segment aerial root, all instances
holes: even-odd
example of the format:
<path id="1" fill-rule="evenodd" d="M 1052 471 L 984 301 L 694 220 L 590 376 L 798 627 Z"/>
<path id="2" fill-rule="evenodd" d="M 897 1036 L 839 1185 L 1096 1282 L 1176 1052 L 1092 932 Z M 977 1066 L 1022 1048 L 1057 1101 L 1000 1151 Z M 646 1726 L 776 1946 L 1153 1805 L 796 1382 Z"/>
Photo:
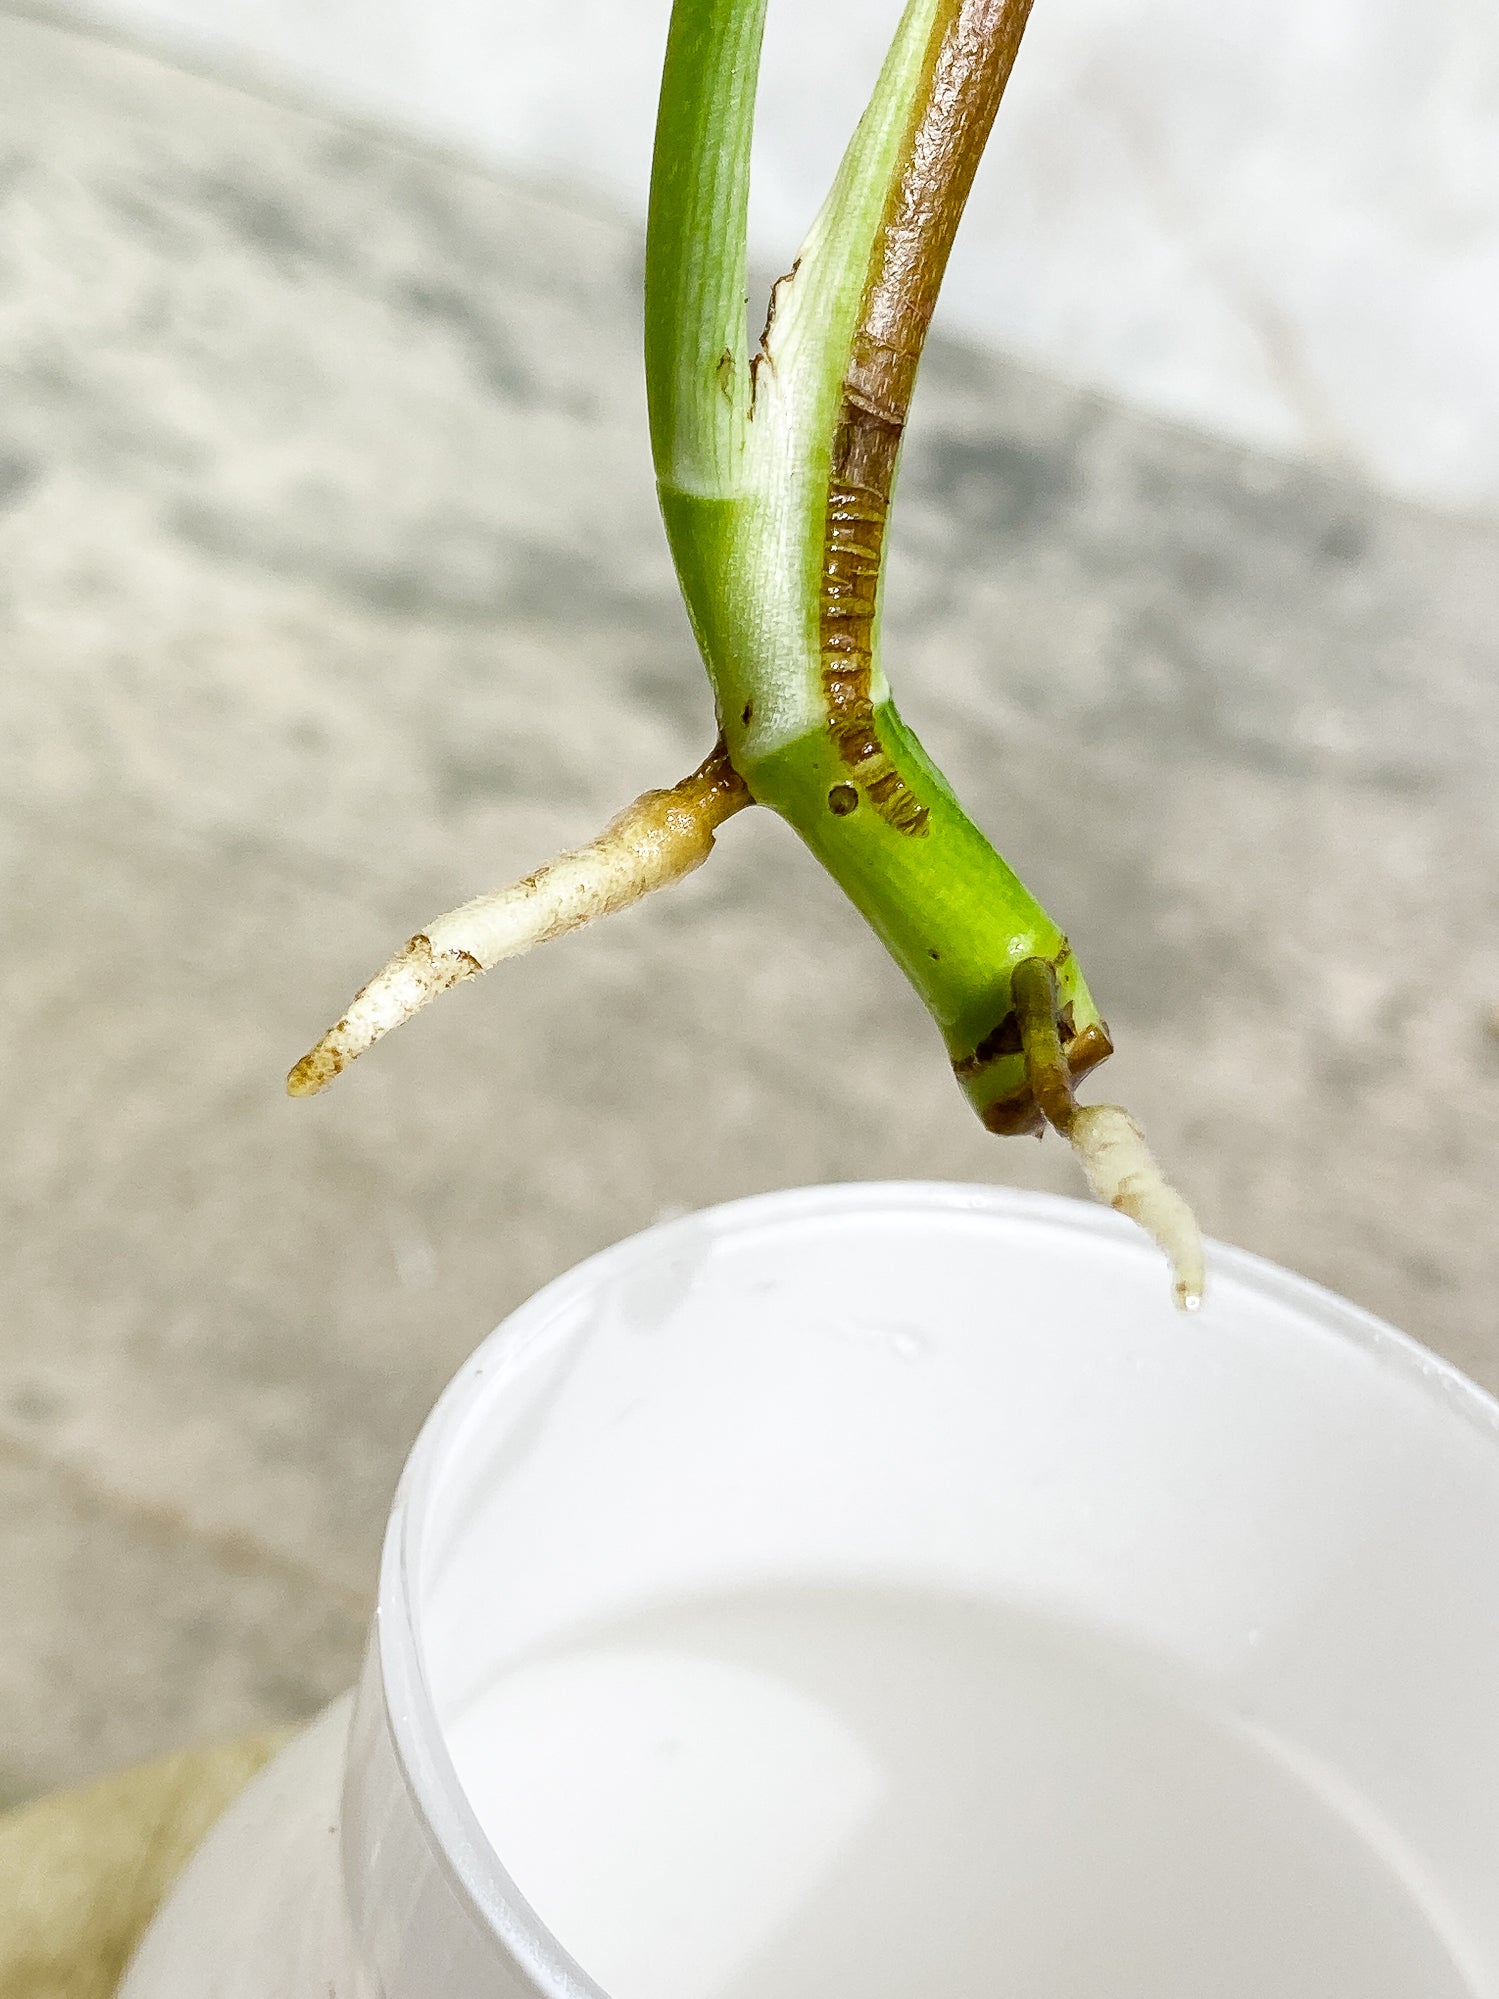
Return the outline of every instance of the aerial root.
<path id="1" fill-rule="evenodd" d="M 554 937 L 623 908 L 690 873 L 709 856 L 717 826 L 752 800 L 720 741 L 701 767 L 670 790 L 646 792 L 618 815 L 595 841 L 557 857 L 526 877 L 445 914 L 419 932 L 355 997 L 346 1013 L 290 1071 L 286 1087 L 292 1096 L 314 1095 L 374 1043 L 454 985 Z"/>
<path id="2" fill-rule="evenodd" d="M 1165 1178 L 1134 1116 L 1117 1104 L 1078 1106 L 1061 1037 L 1055 970 L 1047 960 L 1031 957 L 1015 967 L 1012 986 L 1029 1084 L 1037 1107 L 1074 1148 L 1095 1197 L 1139 1224 L 1161 1248 L 1172 1267 L 1176 1304 L 1191 1312 L 1200 1306 L 1206 1279 L 1201 1231 L 1190 1206 Z"/>

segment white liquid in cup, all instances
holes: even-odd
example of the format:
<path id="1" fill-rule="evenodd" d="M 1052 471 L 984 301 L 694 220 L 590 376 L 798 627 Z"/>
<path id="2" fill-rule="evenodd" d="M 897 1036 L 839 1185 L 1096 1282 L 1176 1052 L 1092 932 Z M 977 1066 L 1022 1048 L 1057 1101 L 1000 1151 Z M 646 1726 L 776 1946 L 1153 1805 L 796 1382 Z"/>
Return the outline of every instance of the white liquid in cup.
<path id="1" fill-rule="evenodd" d="M 453 1753 L 485 1830 L 540 1917 L 614 1999 L 884 1999 L 1097 1995 L 1101 1999 L 1465 1999 L 1471 1988 L 1425 1904 L 1419 1869 L 1380 1825 L 1230 1713 L 1204 1706 L 1155 1663 L 1133 1660 L 1089 1633 L 948 1598 L 808 1591 L 704 1602 L 624 1621 L 498 1680 L 449 1725 Z"/>
<path id="2" fill-rule="evenodd" d="M 456 1778 L 517 1896 L 609 1999 L 1331 1999 L 1479 1999 L 1499 1993 L 1499 1468 L 1492 1404 L 1363 1316 L 1250 1260 L 1221 1255 L 1203 1314 L 1184 1320 L 1148 1247 L 1074 1205 L 943 1189 L 857 1189 L 757 1202 L 655 1231 L 527 1317 L 447 1451 L 464 1469 L 430 1497 L 419 1584 L 427 1673 Z"/>

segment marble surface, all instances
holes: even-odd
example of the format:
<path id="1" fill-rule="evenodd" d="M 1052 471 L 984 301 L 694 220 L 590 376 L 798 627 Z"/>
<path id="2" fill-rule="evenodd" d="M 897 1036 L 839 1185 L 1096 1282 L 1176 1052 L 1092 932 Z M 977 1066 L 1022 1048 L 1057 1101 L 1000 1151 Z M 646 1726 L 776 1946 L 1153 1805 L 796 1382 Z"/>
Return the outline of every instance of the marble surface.
<path id="1" fill-rule="evenodd" d="M 0 1240 L 0 1795 L 19 1796 L 138 1756 L 307 1712 L 353 1676 L 382 1520 L 401 1459 L 440 1384 L 505 1310 L 577 1257 L 666 1211 L 772 1186 L 834 1178 L 935 1176 L 1074 1186 L 1057 1147 L 988 1140 L 965 1109 L 917 1003 L 838 895 L 775 821 L 736 819 L 708 869 L 639 911 L 464 988 L 310 1104 L 283 1097 L 282 1073 L 390 947 L 436 910 L 590 832 L 626 797 L 688 769 L 713 727 L 652 506 L 637 367 L 639 237 L 611 216 L 17 14 L 0 15 L 0 493 Z M 1069 927 L 1121 1044 L 1109 1087 L 1137 1107 L 1213 1230 L 1344 1289 L 1499 1387 L 1494 1201 L 1499 1152 L 1499 1049 L 1484 1025 L 1499 984 L 1497 531 L 1436 517 L 1341 477 L 1202 440 L 950 344 L 934 350 L 918 398 L 890 585 L 889 664 L 908 711 L 981 819 Z"/>
<path id="2" fill-rule="evenodd" d="M 942 311 L 952 331 L 1150 410 L 1265 449 L 1303 456 L 1429 503 L 1499 515 L 1499 26 L 1490 0 L 1211 0 L 1039 0 L 959 244 Z M 244 59 L 350 106 L 469 147 L 495 163 L 583 178 L 631 214 L 641 213 L 668 0 L 574 0 L 565 8 L 432 0 L 78 0 L 79 6 L 175 46 Z M 901 0 L 771 0 L 753 203 L 755 238 L 768 267 L 785 269 L 875 76 Z"/>

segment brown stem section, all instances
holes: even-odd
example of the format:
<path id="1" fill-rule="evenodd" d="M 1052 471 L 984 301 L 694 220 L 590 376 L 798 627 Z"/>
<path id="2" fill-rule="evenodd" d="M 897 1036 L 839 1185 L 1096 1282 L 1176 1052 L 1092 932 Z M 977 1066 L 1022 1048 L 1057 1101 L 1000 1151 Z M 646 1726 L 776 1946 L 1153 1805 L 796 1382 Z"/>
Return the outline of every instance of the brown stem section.
<path id="1" fill-rule="evenodd" d="M 1031 1099 L 1048 1123 L 1064 1136 L 1070 1132 L 1077 1110 L 1073 1092 L 1071 1067 L 1062 1039 L 1057 983 L 1053 967 L 1048 960 L 1034 956 L 1016 965 L 1012 977 L 1012 995 Z"/>
<path id="2" fill-rule="evenodd" d="M 670 794 L 703 814 L 709 827 L 714 829 L 735 813 L 754 803 L 753 797 L 731 760 L 721 731 L 710 753 L 690 775 L 676 784 Z"/>
<path id="3" fill-rule="evenodd" d="M 931 35 L 923 84 L 875 241 L 844 380 L 826 503 L 820 614 L 822 680 L 829 732 L 854 788 L 898 833 L 925 833 L 930 815 L 897 771 L 881 738 L 872 700 L 874 630 L 885 529 L 901 440 L 922 350 L 956 231 L 1029 15 L 1030 0 L 944 0 Z M 828 802 L 835 813 L 851 809 L 840 784 Z"/>
<path id="4" fill-rule="evenodd" d="M 929 47 L 927 84 L 902 149 L 902 159 L 876 239 L 846 380 L 847 398 L 898 431 L 905 421 L 922 349 L 959 222 L 1030 12 L 1030 0 L 947 0 L 938 13 Z"/>

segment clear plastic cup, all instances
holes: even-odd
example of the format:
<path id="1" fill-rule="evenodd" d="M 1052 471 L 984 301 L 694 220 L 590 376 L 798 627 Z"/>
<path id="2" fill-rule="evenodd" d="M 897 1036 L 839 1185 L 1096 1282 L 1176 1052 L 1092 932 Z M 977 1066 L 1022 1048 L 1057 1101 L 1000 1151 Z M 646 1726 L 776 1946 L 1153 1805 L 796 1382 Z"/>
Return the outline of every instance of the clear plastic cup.
<path id="1" fill-rule="evenodd" d="M 1495 1999 L 1499 1984 L 1499 1406 L 1417 1346 L 1341 1300 L 1242 1253 L 1214 1248 L 1203 1312 L 1181 1316 L 1154 1251 L 1112 1215 L 1071 1201 L 972 1187 L 856 1185 L 766 1196 L 661 1225 L 580 1266 L 520 1308 L 457 1375 L 419 1438 L 387 1534 L 376 1621 L 362 1684 L 269 1767 L 217 1827 L 160 1915 L 124 1985 L 129 1999 L 688 1999 L 1206 1999 Z"/>

